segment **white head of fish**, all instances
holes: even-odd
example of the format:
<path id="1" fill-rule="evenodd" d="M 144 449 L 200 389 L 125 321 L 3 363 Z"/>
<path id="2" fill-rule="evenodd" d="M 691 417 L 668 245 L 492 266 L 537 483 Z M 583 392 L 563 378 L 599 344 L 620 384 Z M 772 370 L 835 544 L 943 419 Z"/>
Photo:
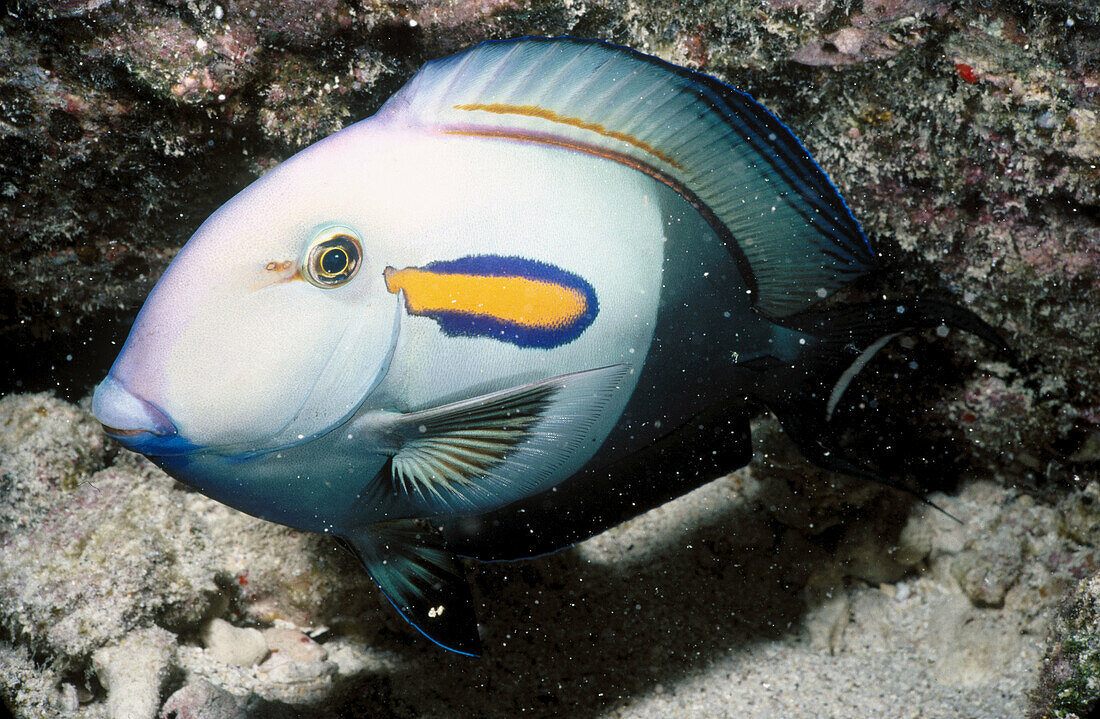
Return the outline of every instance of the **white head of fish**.
<path id="1" fill-rule="evenodd" d="M 380 262 L 383 240 L 372 228 L 370 189 L 372 131 L 364 124 L 318 143 L 268 173 L 217 210 L 189 240 L 150 294 L 106 380 L 96 390 L 92 409 L 108 431 L 145 454 L 176 454 L 195 448 L 272 448 L 304 441 L 333 427 L 352 412 L 384 374 L 398 334 L 398 297 L 387 291 Z"/>

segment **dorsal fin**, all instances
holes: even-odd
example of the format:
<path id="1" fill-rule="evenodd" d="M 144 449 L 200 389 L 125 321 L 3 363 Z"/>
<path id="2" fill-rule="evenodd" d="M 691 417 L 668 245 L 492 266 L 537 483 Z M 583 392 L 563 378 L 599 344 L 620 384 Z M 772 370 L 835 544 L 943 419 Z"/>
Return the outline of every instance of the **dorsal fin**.
<path id="1" fill-rule="evenodd" d="M 699 209 L 747 269 L 747 281 L 756 288 L 755 304 L 764 313 L 779 317 L 802 310 L 867 270 L 874 259 L 860 228 L 834 186 L 791 132 L 768 110 L 748 96 L 713 79 L 626 48 L 570 38 L 527 38 L 484 43 L 459 54 L 429 63 L 379 111 L 411 126 L 421 126 L 452 134 L 503 138 L 579 150 L 629 165 L 669 185 Z"/>

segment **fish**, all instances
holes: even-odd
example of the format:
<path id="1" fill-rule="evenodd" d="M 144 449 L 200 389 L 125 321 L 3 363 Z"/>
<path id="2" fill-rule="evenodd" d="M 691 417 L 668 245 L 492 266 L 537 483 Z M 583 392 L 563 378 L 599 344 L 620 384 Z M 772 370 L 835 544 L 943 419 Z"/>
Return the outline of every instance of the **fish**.
<path id="1" fill-rule="evenodd" d="M 593 40 L 531 37 L 489 42 L 427 64 L 374 114 L 311 145 L 265 174 L 215 211 L 181 249 L 147 297 L 115 362 L 93 395 L 93 412 L 108 435 L 207 496 L 255 517 L 332 537 L 355 555 L 396 611 L 430 640 L 450 651 L 477 656 L 482 650 L 464 560 L 493 561 L 539 555 L 569 546 L 749 463 L 751 418 L 763 408 L 773 413 L 807 459 L 825 469 L 892 484 L 840 448 L 832 413 L 852 378 L 891 337 L 916 329 L 951 325 L 1010 352 L 997 331 L 967 308 L 920 297 L 825 303 L 826 299 L 876 269 L 878 261 L 845 199 L 791 131 L 752 97 L 711 77 L 623 47 Z"/>

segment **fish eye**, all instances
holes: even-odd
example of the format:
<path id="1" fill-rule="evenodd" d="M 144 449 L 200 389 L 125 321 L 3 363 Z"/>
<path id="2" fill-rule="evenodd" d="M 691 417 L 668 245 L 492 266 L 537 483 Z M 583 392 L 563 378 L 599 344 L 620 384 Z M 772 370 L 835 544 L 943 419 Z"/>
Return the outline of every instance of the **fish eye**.
<path id="1" fill-rule="evenodd" d="M 362 250 L 358 239 L 350 229 L 342 227 L 330 227 L 318 235 L 310 247 L 305 265 L 307 278 L 314 285 L 323 288 L 334 288 L 344 285 L 356 275 L 362 260 Z"/>

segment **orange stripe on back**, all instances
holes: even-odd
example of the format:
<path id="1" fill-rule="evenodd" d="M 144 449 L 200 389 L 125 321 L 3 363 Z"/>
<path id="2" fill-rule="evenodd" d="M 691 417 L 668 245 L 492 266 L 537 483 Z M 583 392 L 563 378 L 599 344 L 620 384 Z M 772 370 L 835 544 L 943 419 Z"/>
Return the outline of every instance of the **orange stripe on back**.
<path id="1" fill-rule="evenodd" d="M 597 133 L 602 136 L 628 143 L 678 169 L 682 169 L 681 165 L 670 156 L 647 143 L 629 134 L 608 129 L 602 125 L 585 121 L 580 118 L 561 115 L 553 111 L 533 105 L 514 105 L 495 103 L 470 103 L 453 106 L 455 109 L 466 111 L 481 111 L 495 114 L 514 115 L 539 118 L 547 121 L 570 126 Z"/>

